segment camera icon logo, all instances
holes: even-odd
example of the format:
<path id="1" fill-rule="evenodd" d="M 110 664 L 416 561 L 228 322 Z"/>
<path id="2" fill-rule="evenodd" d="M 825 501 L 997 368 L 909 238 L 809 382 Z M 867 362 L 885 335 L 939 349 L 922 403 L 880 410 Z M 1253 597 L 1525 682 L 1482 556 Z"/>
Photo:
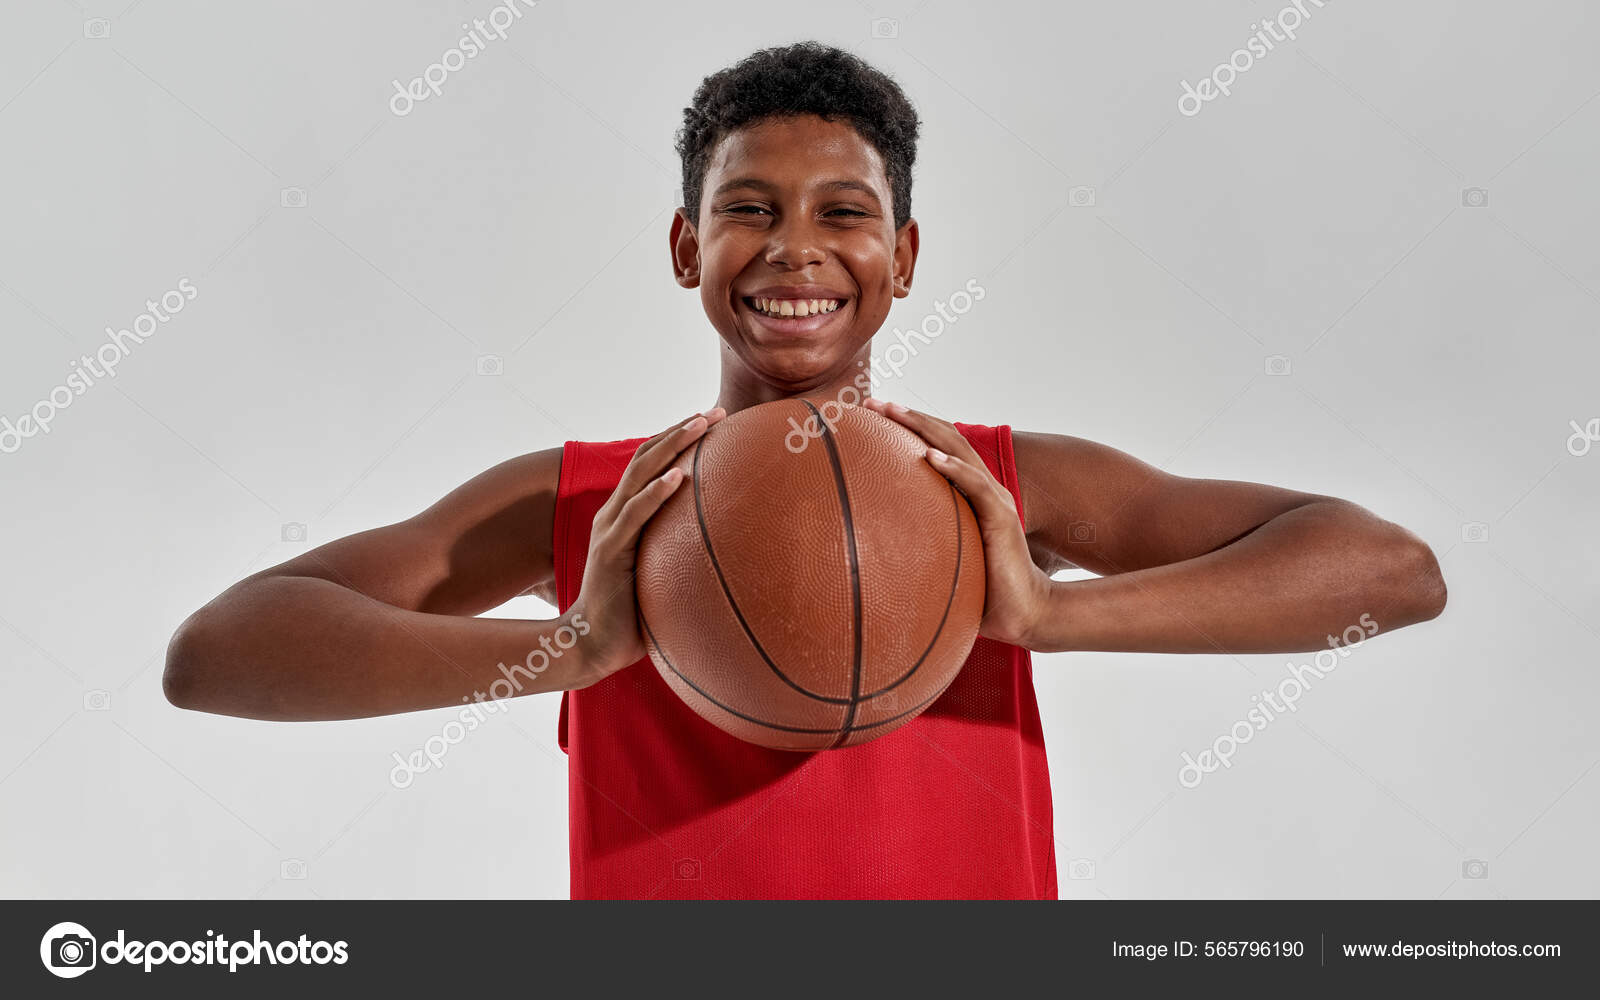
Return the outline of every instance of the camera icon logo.
<path id="1" fill-rule="evenodd" d="M 83 699 L 83 706 L 86 711 L 108 711 L 111 706 L 111 693 L 105 690 L 95 689 L 85 692 Z"/>
<path id="2" fill-rule="evenodd" d="M 1472 543 L 1485 543 L 1489 541 L 1489 524 L 1481 522 L 1467 522 L 1461 526 L 1461 537 L 1463 542 Z"/>
<path id="3" fill-rule="evenodd" d="M 42 962 L 51 973 L 60 978 L 75 978 L 95 967 L 97 956 L 97 945 L 94 937 L 83 925 L 73 922 L 62 922 L 51 927 L 41 939 L 40 952 Z"/>
<path id="4" fill-rule="evenodd" d="M 1462 189 L 1461 201 L 1462 207 L 1475 208 L 1483 208 L 1489 206 L 1489 192 L 1484 187 L 1470 187 Z"/>
<path id="5" fill-rule="evenodd" d="M 500 376 L 504 374 L 504 363 L 503 358 L 497 355 L 482 355 L 477 358 L 476 365 L 476 373 L 480 376 Z"/>
<path id="6" fill-rule="evenodd" d="M 1264 370 L 1266 375 L 1273 376 L 1287 376 L 1292 374 L 1292 363 L 1289 357 L 1282 355 L 1272 355 L 1264 358 Z"/>
<path id="7" fill-rule="evenodd" d="M 111 36 L 111 22 L 105 18 L 92 18 L 85 20 L 83 27 L 84 37 L 90 39 L 104 39 Z"/>
<path id="8" fill-rule="evenodd" d="M 1068 877 L 1072 880 L 1093 880 L 1096 876 L 1096 862 L 1090 859 L 1072 859 L 1068 865 Z"/>
<path id="9" fill-rule="evenodd" d="M 1084 185 L 1077 185 L 1068 190 L 1068 202 L 1070 207 L 1094 207 L 1097 203 L 1097 195 L 1095 187 Z"/>
<path id="10" fill-rule="evenodd" d="M 1082 544 L 1094 542 L 1096 537 L 1095 526 L 1092 522 L 1082 521 L 1077 521 L 1069 523 L 1069 542 Z"/>
<path id="11" fill-rule="evenodd" d="M 280 878 L 286 880 L 303 880 L 307 878 L 307 864 L 301 859 L 284 859 L 280 865 Z"/>
<path id="12" fill-rule="evenodd" d="M 291 522 L 281 525 L 281 538 L 282 542 L 299 543 L 307 542 L 308 535 L 308 528 L 305 523 L 297 522 Z"/>
<path id="13" fill-rule="evenodd" d="M 681 859 L 673 863 L 673 877 L 677 880 L 700 880 L 702 876 L 701 862 L 697 859 Z"/>
<path id="14" fill-rule="evenodd" d="M 875 39 L 894 39 L 898 37 L 899 20 L 886 17 L 880 17 L 870 21 L 870 36 Z"/>
<path id="15" fill-rule="evenodd" d="M 1489 878 L 1489 862 L 1479 859 L 1464 859 L 1461 866 L 1462 878 L 1467 879 L 1482 880 Z"/>
<path id="16" fill-rule="evenodd" d="M 305 208 L 308 203 L 308 196 L 304 189 L 297 187 L 287 187 L 280 190 L 280 206 L 284 208 Z"/>

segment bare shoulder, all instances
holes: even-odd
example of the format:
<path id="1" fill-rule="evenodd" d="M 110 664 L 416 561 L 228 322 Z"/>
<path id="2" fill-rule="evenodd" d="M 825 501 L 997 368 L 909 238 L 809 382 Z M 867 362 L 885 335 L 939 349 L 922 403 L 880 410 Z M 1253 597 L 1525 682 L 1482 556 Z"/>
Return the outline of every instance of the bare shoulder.
<path id="1" fill-rule="evenodd" d="M 1050 571 L 1075 565 L 1105 575 L 1172 563 L 1207 553 L 1236 540 L 1272 518 L 1297 507 L 1332 498 L 1260 483 L 1181 476 L 1165 471 L 1116 448 L 1082 438 L 1058 434 L 1014 432 L 1013 439 L 1030 548 L 1040 566 Z"/>
<path id="2" fill-rule="evenodd" d="M 1068 551 L 1087 556 L 1093 542 L 1113 512 L 1125 506 L 1136 493 L 1157 484 L 1166 473 L 1118 449 L 1080 437 L 1051 433 L 1014 431 L 1013 444 L 1027 532 L 1041 566 L 1051 571 L 1085 563 L 1090 560 L 1065 558 Z"/>
<path id="3" fill-rule="evenodd" d="M 1076 518 L 1126 502 L 1138 490 L 1157 484 L 1169 474 L 1116 448 L 1079 437 L 1061 434 L 1017 431 L 1013 434 L 1014 452 L 1030 531 L 1036 522 L 1042 528 L 1064 517 Z"/>
<path id="4" fill-rule="evenodd" d="M 520 504 L 525 513 L 532 515 L 546 502 L 552 507 L 559 486 L 563 449 L 551 448 L 518 456 L 492 467 L 453 490 L 417 516 L 417 520 L 445 525 L 482 524 Z"/>
<path id="5" fill-rule="evenodd" d="M 561 472 L 562 448 L 527 453 L 501 463 L 463 483 L 423 511 L 404 521 L 339 538 L 257 575 L 321 577 L 398 607 L 437 613 L 475 615 L 524 593 L 553 600 L 554 563 L 553 542 L 554 513 Z"/>

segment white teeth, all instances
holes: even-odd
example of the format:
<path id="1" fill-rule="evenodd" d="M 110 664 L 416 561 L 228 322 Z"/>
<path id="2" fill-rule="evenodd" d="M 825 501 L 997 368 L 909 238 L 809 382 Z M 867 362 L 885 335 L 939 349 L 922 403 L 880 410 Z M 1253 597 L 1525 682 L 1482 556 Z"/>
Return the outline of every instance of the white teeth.
<path id="1" fill-rule="evenodd" d="M 785 316 L 802 317 L 836 311 L 842 304 L 842 300 L 803 300 L 754 297 L 750 300 L 756 309 L 770 316 Z"/>

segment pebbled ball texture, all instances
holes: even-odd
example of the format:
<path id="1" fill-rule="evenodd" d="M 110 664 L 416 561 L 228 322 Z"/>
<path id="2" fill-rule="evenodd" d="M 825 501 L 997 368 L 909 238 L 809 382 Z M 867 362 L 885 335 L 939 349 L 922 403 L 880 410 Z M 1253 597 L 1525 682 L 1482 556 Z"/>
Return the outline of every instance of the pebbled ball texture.
<path id="1" fill-rule="evenodd" d="M 651 659 L 672 689 L 702 717 L 738 738 L 775 749 L 809 751 L 857 745 L 902 727 L 935 700 L 955 678 L 976 638 L 985 598 L 983 551 L 975 517 L 965 498 L 923 458 L 924 444 L 908 430 L 864 408 L 796 398 L 757 406 L 728 416 L 679 459 L 689 478 L 648 524 L 639 545 L 636 586 L 643 636 Z"/>

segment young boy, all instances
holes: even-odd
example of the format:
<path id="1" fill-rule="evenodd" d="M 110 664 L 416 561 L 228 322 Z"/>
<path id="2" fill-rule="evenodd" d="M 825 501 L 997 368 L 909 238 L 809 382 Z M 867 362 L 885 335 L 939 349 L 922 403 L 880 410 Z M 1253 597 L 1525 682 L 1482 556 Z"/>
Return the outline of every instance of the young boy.
<path id="1" fill-rule="evenodd" d="M 164 690 L 177 707 L 269 720 L 349 719 L 457 705 L 488 692 L 564 691 L 560 741 L 568 753 L 573 897 L 1055 897 L 1056 879 L 1049 782 L 1028 650 L 1279 653 L 1323 649 L 1354 622 L 1368 635 L 1436 617 L 1447 597 L 1434 555 L 1416 536 L 1344 500 L 1244 482 L 1179 478 L 1082 438 L 951 423 L 875 399 L 862 402 L 925 439 L 928 461 L 966 493 L 979 519 L 986 555 L 988 592 L 981 637 L 953 685 L 928 711 L 898 731 L 855 748 L 807 754 L 762 749 L 726 735 L 680 703 L 647 661 L 636 623 L 632 570 L 641 526 L 683 482 L 673 460 L 727 413 L 788 396 L 852 400 L 893 298 L 908 296 L 920 242 L 909 199 L 919 120 L 897 85 L 847 52 L 809 42 L 760 52 L 703 81 L 680 132 L 684 202 L 670 226 L 672 269 L 680 286 L 695 290 L 722 343 L 718 405 L 641 441 L 578 443 L 526 455 L 488 470 L 410 520 L 337 540 L 238 583 L 184 622 L 169 648 Z M 550 622 L 472 617 L 530 592 L 561 609 Z M 1100 576 L 1063 583 L 1050 574 L 1076 565 Z"/>

